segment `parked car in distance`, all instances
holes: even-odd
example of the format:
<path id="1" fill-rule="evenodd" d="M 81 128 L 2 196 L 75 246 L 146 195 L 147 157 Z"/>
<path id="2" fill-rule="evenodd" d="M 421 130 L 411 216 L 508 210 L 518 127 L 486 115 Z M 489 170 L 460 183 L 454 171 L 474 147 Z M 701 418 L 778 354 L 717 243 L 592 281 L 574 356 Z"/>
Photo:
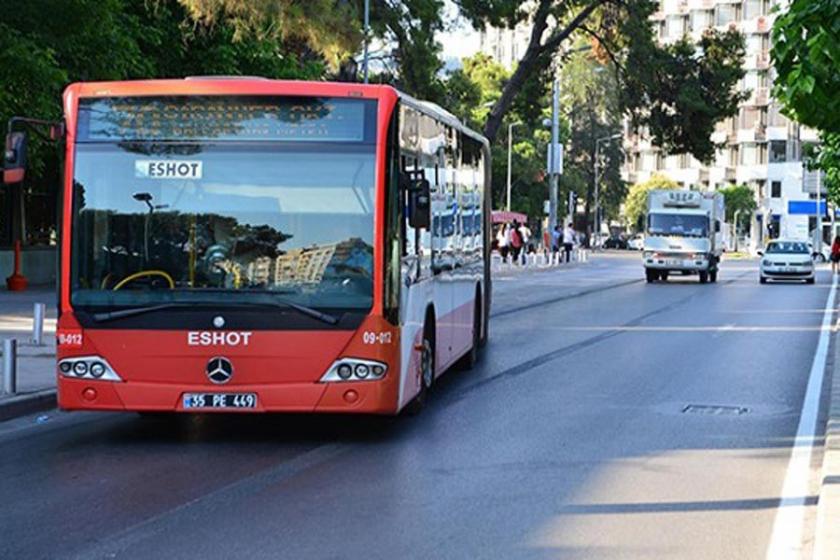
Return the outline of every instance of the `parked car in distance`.
<path id="1" fill-rule="evenodd" d="M 628 245 L 626 241 L 622 238 L 618 236 L 612 236 L 605 240 L 602 246 L 605 249 L 617 249 L 624 250 L 628 249 Z"/>
<path id="2" fill-rule="evenodd" d="M 644 246 L 644 239 L 645 239 L 643 234 L 637 234 L 627 239 L 627 245 L 628 249 L 635 250 L 642 250 Z"/>
<path id="3" fill-rule="evenodd" d="M 805 241 L 775 239 L 768 243 L 764 251 L 758 251 L 761 256 L 759 282 L 764 284 L 769 280 L 802 280 L 812 285 L 815 281 L 815 271 L 813 251 L 809 243 Z"/>

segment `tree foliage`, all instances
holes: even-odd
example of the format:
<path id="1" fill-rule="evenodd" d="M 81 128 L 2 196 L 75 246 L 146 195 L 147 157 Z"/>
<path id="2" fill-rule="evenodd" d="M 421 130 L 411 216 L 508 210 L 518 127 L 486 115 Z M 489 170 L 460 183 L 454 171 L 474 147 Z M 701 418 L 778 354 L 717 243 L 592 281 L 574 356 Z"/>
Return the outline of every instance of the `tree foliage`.
<path id="1" fill-rule="evenodd" d="M 234 40 L 248 37 L 273 40 L 285 44 L 298 44 L 319 54 L 336 68 L 347 53 L 355 50 L 362 40 L 361 21 L 354 3 L 338 0 L 307 0 L 303 2 L 296 0 L 179 0 L 186 8 L 192 20 L 209 27 L 218 23 L 234 30 Z"/>
<path id="2" fill-rule="evenodd" d="M 713 30 L 705 33 L 697 46 L 686 38 L 672 44 L 657 48 L 631 47 L 625 65 L 633 71 L 624 72 L 624 85 L 621 89 L 622 106 L 629 110 L 634 126 L 646 128 L 655 144 L 669 154 L 689 153 L 699 160 L 708 163 L 714 158 L 716 147 L 710 139 L 718 122 L 737 113 L 739 104 L 747 98 L 748 93 L 737 92 L 735 87 L 745 74 L 741 63 L 745 54 L 744 37 L 735 30 L 723 32 Z"/>
<path id="3" fill-rule="evenodd" d="M 710 139 L 715 123 L 736 113 L 740 97 L 732 88 L 742 76 L 743 38 L 736 32 L 706 34 L 697 47 L 686 41 L 663 47 L 656 45 L 649 17 L 655 9 L 655 3 L 645 0 L 538 0 L 530 13 L 514 0 L 459 0 L 460 7 L 475 25 L 491 25 L 511 27 L 527 19 L 531 25 L 531 33 L 527 49 L 490 113 L 484 128 L 485 135 L 492 140 L 498 132 L 501 121 L 513 100 L 529 76 L 544 69 L 559 55 L 567 40 L 575 34 L 584 35 L 592 41 L 594 51 L 601 57 L 614 63 L 620 88 L 625 91 L 621 98 L 621 110 L 632 116 L 634 125 L 649 129 L 654 142 L 667 153 L 691 153 L 700 160 L 710 160 L 716 150 Z"/>
<path id="4" fill-rule="evenodd" d="M 779 14 L 773 26 L 771 56 L 778 76 L 773 90 L 774 96 L 782 102 L 788 115 L 799 122 L 829 133 L 840 133 L 840 71 L 840 2 L 833 0 L 793 0 L 785 11 Z"/>
<path id="5" fill-rule="evenodd" d="M 735 224 L 736 228 L 748 226 L 752 218 L 752 214 L 756 210 L 757 206 L 753 189 L 747 185 L 734 185 L 718 190 L 724 197 L 725 203 L 726 221 L 729 223 L 734 223 L 736 212 L 738 215 L 738 224 Z"/>
<path id="6" fill-rule="evenodd" d="M 647 207 L 647 200 L 648 192 L 652 190 L 663 189 L 679 189 L 679 184 L 666 176 L 661 174 L 654 174 L 646 181 L 635 184 L 630 187 L 625 203 L 625 208 L 624 215 L 628 226 L 638 229 L 642 229 Z"/>
<path id="7" fill-rule="evenodd" d="M 524 212 L 534 219 L 543 215 L 543 200 L 547 198 L 547 187 L 544 173 L 545 157 L 549 135 L 542 123 L 546 109 L 549 105 L 549 85 L 547 79 L 538 76 L 527 84 L 521 99 L 514 103 L 503 124 L 506 133 L 491 145 L 492 157 L 492 196 L 495 208 L 504 207 L 506 199 L 508 125 L 514 123 L 512 153 L 512 210 Z M 479 128 L 486 119 L 490 106 L 498 99 L 505 84 L 511 73 L 486 54 L 479 53 L 462 61 L 462 67 L 450 73 L 446 80 L 446 93 L 441 102 L 468 126 Z"/>
<path id="8" fill-rule="evenodd" d="M 618 92 L 615 87 L 614 68 L 609 60 L 602 62 L 591 52 L 578 52 L 568 58 L 562 69 L 561 80 L 563 85 L 561 105 L 568 111 L 570 126 L 569 139 L 564 163 L 566 168 L 562 180 L 566 192 L 575 191 L 584 203 L 584 228 L 588 231 L 594 230 L 594 172 L 596 153 L 596 141 L 622 134 L 622 126 Z M 600 205 L 606 217 L 616 217 L 626 194 L 626 186 L 620 175 L 620 165 L 623 160 L 620 138 L 599 142 L 599 175 Z"/>

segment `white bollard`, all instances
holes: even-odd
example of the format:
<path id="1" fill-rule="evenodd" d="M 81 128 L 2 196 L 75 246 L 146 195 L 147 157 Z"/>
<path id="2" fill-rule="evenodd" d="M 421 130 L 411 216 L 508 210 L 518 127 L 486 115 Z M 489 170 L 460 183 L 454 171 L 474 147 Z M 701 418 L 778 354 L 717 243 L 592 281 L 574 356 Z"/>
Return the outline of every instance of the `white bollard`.
<path id="1" fill-rule="evenodd" d="M 5 339 L 3 342 L 3 376 L 2 389 L 5 394 L 15 394 L 17 382 L 16 362 L 17 344 L 15 339 Z"/>
<path id="2" fill-rule="evenodd" d="M 43 346 L 43 328 L 46 309 L 46 305 L 43 303 L 35 303 L 33 309 L 33 323 L 32 340 L 34 345 L 39 346 Z"/>

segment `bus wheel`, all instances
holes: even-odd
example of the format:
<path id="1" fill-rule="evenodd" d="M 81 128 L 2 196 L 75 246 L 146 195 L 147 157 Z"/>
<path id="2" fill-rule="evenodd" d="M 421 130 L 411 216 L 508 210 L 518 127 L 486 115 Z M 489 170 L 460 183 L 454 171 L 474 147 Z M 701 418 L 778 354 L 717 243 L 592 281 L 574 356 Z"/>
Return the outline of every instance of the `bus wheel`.
<path id="1" fill-rule="evenodd" d="M 435 353 L 434 340 L 429 332 L 429 328 L 424 328 L 421 355 L 420 390 L 413 400 L 407 405 L 406 410 L 410 415 L 416 415 L 420 413 L 424 407 L 430 390 L 434 381 L 434 357 Z"/>

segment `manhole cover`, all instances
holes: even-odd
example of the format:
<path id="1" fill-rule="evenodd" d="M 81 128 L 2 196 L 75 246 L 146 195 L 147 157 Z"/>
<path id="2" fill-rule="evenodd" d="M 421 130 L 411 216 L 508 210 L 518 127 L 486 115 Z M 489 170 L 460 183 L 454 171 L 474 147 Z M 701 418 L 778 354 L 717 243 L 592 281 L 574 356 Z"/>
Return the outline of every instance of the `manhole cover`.
<path id="1" fill-rule="evenodd" d="M 688 413 L 708 415 L 741 415 L 749 412 L 749 409 L 745 407 L 718 405 L 709 405 L 691 404 L 684 407 L 682 411 L 684 413 Z"/>

